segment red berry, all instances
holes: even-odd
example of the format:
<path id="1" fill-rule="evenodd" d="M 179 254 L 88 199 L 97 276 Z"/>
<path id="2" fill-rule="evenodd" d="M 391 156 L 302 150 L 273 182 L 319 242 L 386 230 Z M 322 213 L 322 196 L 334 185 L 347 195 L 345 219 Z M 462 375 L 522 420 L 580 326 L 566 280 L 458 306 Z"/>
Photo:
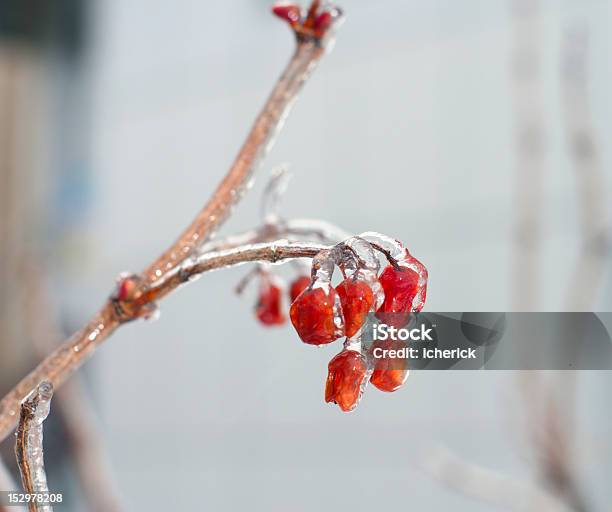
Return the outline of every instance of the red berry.
<path id="1" fill-rule="evenodd" d="M 345 324 L 345 333 L 347 337 L 353 337 L 359 330 L 365 321 L 366 317 L 374 302 L 374 295 L 372 289 L 366 282 L 347 278 L 335 288 L 340 298 Z"/>
<path id="2" fill-rule="evenodd" d="M 313 28 L 317 33 L 322 34 L 328 29 L 332 22 L 333 17 L 330 12 L 324 11 L 315 18 Z"/>
<path id="3" fill-rule="evenodd" d="M 410 266 L 419 276 L 420 282 L 417 293 L 413 301 L 412 307 L 413 311 L 420 312 L 423 308 L 425 303 L 427 290 L 427 286 L 428 272 L 425 266 L 420 261 L 415 258 L 407 251 L 403 260 L 403 265 Z"/>
<path id="4" fill-rule="evenodd" d="M 362 356 L 357 352 L 350 350 L 343 350 L 332 359 L 328 365 L 328 375 L 325 390 L 325 401 L 328 403 L 332 402 L 338 404 L 342 411 L 348 412 L 354 409 L 357 405 L 361 397 L 362 391 L 362 386 L 366 372 L 366 365 Z"/>
<path id="5" fill-rule="evenodd" d="M 413 301 L 419 290 L 419 275 L 414 271 L 406 267 L 400 266 L 396 268 L 389 264 L 380 275 L 379 280 L 383 289 L 385 296 L 382 306 L 378 309 L 377 316 L 386 322 L 387 324 L 399 327 L 407 323 L 411 311 L 413 307 Z"/>
<path id="6" fill-rule="evenodd" d="M 285 324 L 286 317 L 282 310 L 282 292 L 281 287 L 276 284 L 269 276 L 264 276 L 261 282 L 258 301 L 256 307 L 256 315 L 261 323 L 268 326 Z"/>
<path id="7" fill-rule="evenodd" d="M 290 286 L 290 295 L 291 303 L 293 303 L 298 296 L 310 285 L 310 278 L 306 276 L 302 276 L 297 278 Z"/>
<path id="8" fill-rule="evenodd" d="M 299 22 L 301 14 L 300 6 L 290 3 L 279 2 L 272 7 L 273 14 L 286 21 L 293 26 Z"/>
<path id="9" fill-rule="evenodd" d="M 375 359 L 376 363 L 375 368 L 370 378 L 370 382 L 381 391 L 387 392 L 391 392 L 395 391 L 405 383 L 408 375 L 408 370 L 406 366 L 406 360 L 403 358 L 396 358 L 385 357 Z M 406 347 L 405 343 L 399 340 L 387 340 L 383 341 L 377 340 L 372 345 L 372 350 L 379 348 L 385 350 L 397 350 Z"/>
<path id="10" fill-rule="evenodd" d="M 291 305 L 290 316 L 292 323 L 302 341 L 309 344 L 319 345 L 330 343 L 343 335 L 343 329 L 341 325 L 337 325 L 336 306 L 337 294 L 333 288 L 318 287 L 304 290 Z"/>

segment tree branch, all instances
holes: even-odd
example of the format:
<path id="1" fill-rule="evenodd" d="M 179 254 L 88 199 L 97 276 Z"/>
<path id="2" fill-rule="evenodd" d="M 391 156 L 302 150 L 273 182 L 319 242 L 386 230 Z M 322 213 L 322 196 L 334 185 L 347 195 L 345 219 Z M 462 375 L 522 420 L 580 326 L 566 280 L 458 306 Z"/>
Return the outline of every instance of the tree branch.
<path id="1" fill-rule="evenodd" d="M 53 387 L 50 382 L 44 381 L 21 403 L 21 411 L 19 425 L 17 432 L 15 451 L 23 485 L 24 491 L 29 494 L 36 493 L 48 493 L 48 488 L 46 474 L 44 466 L 43 437 L 43 423 L 49 413 L 51 400 L 53 393 Z M 30 512 L 52 512 L 52 507 L 46 504 L 40 505 L 34 502 L 28 504 Z"/>
<path id="2" fill-rule="evenodd" d="M 206 272 L 250 262 L 266 261 L 272 263 L 299 258 L 312 258 L 320 251 L 331 247 L 318 244 L 292 243 L 283 241 L 269 243 L 255 244 L 222 251 L 206 253 L 194 258 L 189 259 L 162 278 L 141 291 L 131 300 L 121 301 L 116 298 L 109 299 L 97 315 L 82 329 L 76 333 L 50 355 L 12 390 L 0 403 L 0 442 L 10 433 L 16 421 L 17 411 L 22 398 L 41 381 L 50 381 L 56 388 L 89 357 L 101 342 L 105 339 L 121 324 L 142 316 L 140 312 L 165 296 L 182 284 Z"/>
<path id="3" fill-rule="evenodd" d="M 312 253 L 304 248 L 271 246 L 226 253 L 216 253 L 212 256 L 191 258 L 228 216 L 232 208 L 241 198 L 248 187 L 249 179 L 261 160 L 271 148 L 275 138 L 300 90 L 333 40 L 333 33 L 341 17 L 338 10 L 334 10 L 328 24 L 315 30 L 316 18 L 321 7 L 320 1 L 314 0 L 303 23 L 290 23 L 296 36 L 297 48 L 254 124 L 229 171 L 209 201 L 191 224 L 180 236 L 177 241 L 138 276 L 131 276 L 129 300 L 121 300 L 111 297 L 85 326 L 71 337 L 46 358 L 27 376 L 18 383 L 0 402 L 0 441 L 6 438 L 16 423 L 19 404 L 42 380 L 49 380 L 56 388 L 89 357 L 102 342 L 121 324 L 147 314 L 155 307 L 154 301 L 164 296 L 183 282 L 187 276 L 246 261 L 256 261 L 258 257 L 272 261 L 288 258 L 305 257 Z M 183 265 L 180 272 L 176 270 L 187 260 L 188 265 Z"/>

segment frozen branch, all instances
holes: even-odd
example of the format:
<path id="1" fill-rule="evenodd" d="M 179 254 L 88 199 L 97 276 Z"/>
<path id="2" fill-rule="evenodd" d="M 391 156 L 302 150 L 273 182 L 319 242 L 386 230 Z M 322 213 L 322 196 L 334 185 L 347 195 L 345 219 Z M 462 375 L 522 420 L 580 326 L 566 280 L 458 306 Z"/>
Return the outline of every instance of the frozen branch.
<path id="1" fill-rule="evenodd" d="M 294 243 L 282 241 L 249 245 L 217 252 L 205 253 L 195 258 L 186 260 L 182 265 L 166 275 L 163 279 L 154 283 L 127 305 L 131 309 L 137 309 L 165 296 L 182 284 L 195 279 L 204 273 L 210 271 L 251 262 L 264 262 L 275 263 L 285 260 L 301 258 L 313 258 L 321 251 L 331 247 L 318 244 Z"/>
<path id="2" fill-rule="evenodd" d="M 338 9 L 314 0 L 304 19 L 282 16 L 288 21 L 296 36 L 297 45 L 296 50 L 261 111 L 229 171 L 208 202 L 190 225 L 170 248 L 145 269 L 143 273 L 125 282 L 130 285 L 124 288 L 125 296 L 119 300 L 112 298 L 107 301 L 88 323 L 47 357 L 0 401 L 0 441 L 6 438 L 16 424 L 19 405 L 25 396 L 42 380 L 47 380 L 57 388 L 73 373 L 120 324 L 151 313 L 155 306 L 154 301 L 175 288 L 184 281 L 185 276 L 234 264 L 244 261 L 255 261 L 258 255 L 275 261 L 279 259 L 305 256 L 290 256 L 306 249 L 256 248 L 249 251 L 226 254 L 215 253 L 212 258 L 190 259 L 220 226 L 246 191 L 252 174 L 272 146 L 275 138 L 300 90 L 333 40 L 333 35 L 341 17 Z M 187 266 L 180 266 L 189 259 Z"/>
<path id="3" fill-rule="evenodd" d="M 176 242 L 149 266 L 143 274 L 151 282 L 155 281 L 188 257 L 199 247 L 206 242 L 227 217 L 231 209 L 242 197 L 249 186 L 248 182 L 255 169 L 273 146 L 276 135 L 280 130 L 302 86 L 314 70 L 325 51 L 325 47 L 333 40 L 329 37 L 300 37 L 294 54 L 259 115 L 230 169 L 210 200 Z"/>
<path id="4" fill-rule="evenodd" d="M 44 466 L 43 437 L 43 423 L 50 411 L 50 403 L 53 393 L 53 387 L 50 382 L 46 381 L 40 383 L 22 403 L 19 423 L 16 440 L 15 451 L 23 485 L 24 491 L 29 494 L 34 493 L 48 493 L 48 488 L 46 474 Z M 46 504 L 38 504 L 30 502 L 29 507 L 30 512 L 52 512 L 52 507 Z"/>
<path id="5" fill-rule="evenodd" d="M 287 221 L 281 220 L 271 224 L 265 224 L 257 228 L 238 234 L 212 241 L 201 248 L 202 253 L 229 249 L 250 244 L 268 242 L 279 239 L 286 239 L 291 241 L 310 240 L 317 241 L 324 244 L 334 244 L 350 237 L 349 233 L 326 221 L 317 219 L 293 219 Z"/>
<path id="6" fill-rule="evenodd" d="M 42 363 L 13 389 L 0 403 L 0 440 L 4 439 L 11 429 L 20 401 L 20 396 L 28 394 L 22 390 L 31 382 L 49 381 L 56 387 L 84 362 L 104 339 L 121 324 L 139 317 L 159 300 L 181 285 L 196 278 L 203 273 L 249 262 L 268 262 L 272 263 L 299 258 L 312 258 L 320 251 L 330 247 L 318 244 L 294 243 L 279 241 L 270 243 L 254 244 L 223 251 L 206 253 L 187 260 L 164 277 L 141 290 L 137 290 L 134 296 L 128 300 L 120 300 L 116 297 L 111 298 L 94 319 L 46 358 Z"/>

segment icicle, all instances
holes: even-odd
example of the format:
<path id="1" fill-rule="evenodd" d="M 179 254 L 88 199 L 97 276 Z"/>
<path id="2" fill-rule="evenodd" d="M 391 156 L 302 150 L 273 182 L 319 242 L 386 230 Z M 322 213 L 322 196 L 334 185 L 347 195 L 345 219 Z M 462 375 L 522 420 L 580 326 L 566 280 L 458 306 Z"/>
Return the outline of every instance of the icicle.
<path id="1" fill-rule="evenodd" d="M 20 421 L 17 432 L 17 440 L 15 450 L 25 492 L 30 493 L 49 493 L 44 465 L 43 438 L 43 423 L 50 411 L 50 404 L 53 393 L 53 387 L 51 382 L 43 381 L 24 400 L 21 405 Z M 40 512 L 52 512 L 53 508 L 47 504 L 38 504 L 36 510 Z"/>

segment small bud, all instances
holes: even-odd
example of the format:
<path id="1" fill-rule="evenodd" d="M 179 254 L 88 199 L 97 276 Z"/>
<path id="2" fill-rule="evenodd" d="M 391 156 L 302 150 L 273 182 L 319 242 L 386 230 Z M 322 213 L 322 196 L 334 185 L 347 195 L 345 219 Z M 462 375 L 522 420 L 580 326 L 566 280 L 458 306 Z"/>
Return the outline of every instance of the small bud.
<path id="1" fill-rule="evenodd" d="M 289 23 L 291 26 L 295 26 L 300 20 L 301 15 L 301 11 L 300 7 L 296 4 L 291 3 L 279 2 L 272 7 L 273 14 Z"/>
<path id="2" fill-rule="evenodd" d="M 132 274 L 122 274 L 117 282 L 117 286 L 115 294 L 116 299 L 121 302 L 133 300 L 136 296 L 139 290 L 141 279 L 138 275 Z"/>
<path id="3" fill-rule="evenodd" d="M 326 10 L 318 15 L 315 19 L 313 27 L 314 31 L 320 34 L 322 34 L 330 27 L 333 20 L 333 17 L 331 13 Z"/>

